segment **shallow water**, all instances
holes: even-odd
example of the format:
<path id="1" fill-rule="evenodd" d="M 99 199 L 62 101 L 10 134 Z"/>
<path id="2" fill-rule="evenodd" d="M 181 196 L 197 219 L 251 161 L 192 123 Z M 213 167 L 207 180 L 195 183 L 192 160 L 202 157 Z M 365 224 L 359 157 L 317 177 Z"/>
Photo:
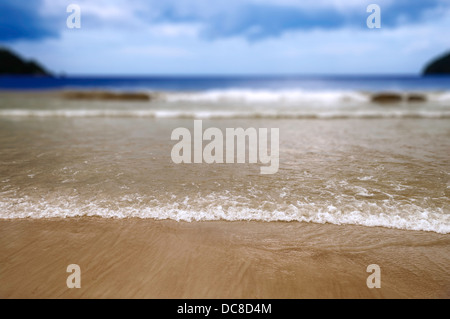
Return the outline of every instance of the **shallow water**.
<path id="1" fill-rule="evenodd" d="M 362 99 L 363 93 L 355 99 L 344 97 L 317 100 L 291 99 L 284 93 L 273 101 L 271 96 L 251 99 L 233 95 L 217 96 L 209 100 L 203 97 L 213 94 L 209 92 L 195 98 L 195 93 L 190 93 L 191 101 L 182 93 L 172 93 L 150 102 L 67 101 L 53 94 L 3 94 L 0 102 L 0 219 L 90 216 L 123 218 L 132 217 L 191 221 L 208 220 L 304 221 L 318 223 L 349 224 L 429 231 L 446 234 L 450 232 L 450 133 L 449 110 L 444 93 L 435 93 L 440 97 L 425 103 L 412 104 L 378 105 Z M 193 128 L 193 119 L 203 119 L 203 128 L 216 127 L 224 132 L 227 127 L 280 128 L 280 168 L 275 175 L 260 175 L 260 164 L 174 164 L 170 156 L 174 142 L 170 138 L 172 130 L 179 127 Z"/>

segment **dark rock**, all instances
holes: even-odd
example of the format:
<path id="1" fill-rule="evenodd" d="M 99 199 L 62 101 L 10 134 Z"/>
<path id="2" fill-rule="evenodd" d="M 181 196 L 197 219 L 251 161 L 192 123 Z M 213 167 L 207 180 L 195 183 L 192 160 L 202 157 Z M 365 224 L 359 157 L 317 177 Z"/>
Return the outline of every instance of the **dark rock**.
<path id="1" fill-rule="evenodd" d="M 402 95 L 395 93 L 379 93 L 372 95 L 372 102 L 379 103 L 397 103 L 402 101 Z"/>
<path id="2" fill-rule="evenodd" d="M 419 94 L 411 94 L 407 96 L 407 101 L 410 102 L 426 102 L 427 99 L 426 96 Z"/>
<path id="3" fill-rule="evenodd" d="M 424 71 L 424 75 L 443 74 L 450 74 L 450 53 L 447 53 L 447 54 L 438 58 L 431 62 L 426 66 Z"/>
<path id="4" fill-rule="evenodd" d="M 134 92 L 124 93 L 120 93 L 104 91 L 67 91 L 62 93 L 63 97 L 67 99 L 76 100 L 92 100 L 125 101 L 148 101 L 152 98 L 149 95 L 145 93 Z"/>
<path id="5" fill-rule="evenodd" d="M 50 76 L 52 75 L 48 72 L 41 66 L 37 63 L 33 61 L 26 61 L 21 58 L 17 55 L 10 51 L 4 48 L 0 48 L 0 75 L 23 75 L 46 76 Z"/>

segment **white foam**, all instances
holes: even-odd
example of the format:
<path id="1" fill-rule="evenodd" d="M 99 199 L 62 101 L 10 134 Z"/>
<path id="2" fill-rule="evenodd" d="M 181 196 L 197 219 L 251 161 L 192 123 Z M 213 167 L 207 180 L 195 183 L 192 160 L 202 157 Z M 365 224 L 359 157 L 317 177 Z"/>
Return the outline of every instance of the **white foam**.
<path id="1" fill-rule="evenodd" d="M 250 207 L 245 204 L 245 198 L 233 198 L 225 194 L 212 194 L 201 201 L 187 197 L 174 199 L 175 195 L 169 197 L 174 201 L 167 203 L 162 203 L 156 199 L 149 200 L 140 195 L 127 195 L 111 205 L 106 202 L 93 200 L 81 202 L 75 197 L 61 197 L 48 201 L 42 199 L 37 202 L 28 197 L 5 200 L 0 200 L 0 219 L 18 219 L 31 218 L 35 219 L 52 218 L 87 217 L 118 218 L 148 218 L 160 220 L 168 219 L 187 222 L 220 220 L 229 221 L 299 222 L 326 223 L 341 225 L 358 225 L 370 227 L 383 227 L 408 230 L 427 231 L 445 234 L 450 233 L 450 214 L 446 213 L 440 208 L 431 209 L 408 203 L 401 203 L 390 200 L 386 200 L 376 203 L 370 203 L 363 201 L 356 201 L 351 204 L 327 203 L 318 204 L 302 201 L 298 201 L 296 205 L 292 204 L 278 205 L 274 203 L 262 202 L 259 207 Z M 227 204 L 217 204 L 218 200 Z M 268 209 L 271 205 L 278 209 Z"/>
<path id="2" fill-rule="evenodd" d="M 358 180 L 363 181 L 368 181 L 373 179 L 375 177 L 371 176 L 365 176 L 361 177 L 358 177 Z"/>
<path id="3" fill-rule="evenodd" d="M 356 111 L 337 110 L 333 111 L 320 110 L 310 111 L 296 111 L 272 110 L 248 111 L 244 110 L 240 111 L 210 110 L 193 111 L 179 110 L 145 110 L 141 109 L 123 110 L 79 110 L 75 109 L 49 110 L 42 110 L 6 109 L 0 111 L 0 117 L 15 117 L 19 118 L 28 117 L 35 117 L 42 118 L 53 117 L 76 118 L 105 117 L 162 118 L 212 119 L 237 119 L 241 118 L 284 119 L 365 119 L 388 118 L 426 118 L 445 119 L 450 118 L 450 110 L 439 111 L 429 110 L 398 110 L 392 111 L 386 110 Z"/>
<path id="4" fill-rule="evenodd" d="M 200 92 L 184 93 L 166 93 L 165 99 L 170 102 L 211 102 L 209 103 L 226 102 L 255 103 L 288 103 L 301 102 L 310 103 L 319 102 L 325 104 L 333 104 L 344 101 L 349 102 L 368 102 L 371 98 L 366 94 L 353 91 L 315 91 L 293 90 L 258 90 L 231 89 L 227 90 L 213 90 Z"/>
<path id="5" fill-rule="evenodd" d="M 427 94 L 427 96 L 430 101 L 439 102 L 450 102 L 450 92 L 441 92 L 437 93 L 431 93 Z"/>

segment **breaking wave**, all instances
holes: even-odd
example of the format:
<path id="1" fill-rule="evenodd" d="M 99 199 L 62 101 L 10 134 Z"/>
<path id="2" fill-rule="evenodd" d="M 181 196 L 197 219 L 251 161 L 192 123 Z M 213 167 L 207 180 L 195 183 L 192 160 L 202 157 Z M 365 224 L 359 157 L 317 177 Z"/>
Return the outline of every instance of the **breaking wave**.
<path id="1" fill-rule="evenodd" d="M 33 110 L 7 109 L 5 110 L 0 110 L 0 117 L 52 117 L 75 118 L 104 117 L 115 117 L 156 118 L 216 119 L 260 119 L 351 119 L 404 118 L 425 118 L 446 119 L 450 118 L 450 110 L 365 110 L 356 110 L 352 111 L 346 110 L 327 110 L 305 111 L 249 111 L 201 110 L 197 111 L 193 110 L 145 110 L 141 109 L 123 110 L 112 109 L 104 110 L 82 110 L 78 109 L 54 110 Z"/>
<path id="2" fill-rule="evenodd" d="M 382 227 L 409 230 L 434 232 L 444 234 L 450 233 L 450 215 L 446 213 L 440 208 L 429 209 L 410 203 L 401 203 L 390 201 L 382 201 L 376 204 L 360 201 L 356 201 L 349 206 L 341 207 L 332 203 L 325 203 L 319 204 L 298 202 L 294 204 L 277 205 L 276 209 L 271 210 L 261 206 L 246 207 L 238 204 L 238 198 L 231 198 L 217 194 L 201 199 L 182 198 L 178 201 L 164 202 L 154 199 L 148 201 L 141 196 L 124 196 L 111 203 L 95 200 L 80 201 L 76 197 L 66 198 L 59 197 L 54 200 L 47 201 L 43 199 L 37 202 L 28 197 L 4 201 L 0 201 L 0 219 L 19 219 L 30 218 L 34 219 L 53 218 L 94 217 L 123 219 L 124 218 L 135 218 L 163 220 L 168 219 L 187 222 L 198 221 L 214 221 L 218 220 L 229 221 L 299 222 L 326 223 L 338 225 L 358 225 L 370 227 Z M 226 199 L 221 206 L 219 199 Z M 228 205 L 233 202 L 237 205 Z"/>

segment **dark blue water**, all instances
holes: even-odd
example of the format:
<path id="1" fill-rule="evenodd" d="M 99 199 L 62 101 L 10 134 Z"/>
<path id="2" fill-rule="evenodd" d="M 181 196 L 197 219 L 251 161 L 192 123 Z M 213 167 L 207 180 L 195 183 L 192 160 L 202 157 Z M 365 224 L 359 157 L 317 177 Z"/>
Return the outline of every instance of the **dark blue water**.
<path id="1" fill-rule="evenodd" d="M 408 91 L 423 90 L 427 91 L 450 90 L 450 76 L 429 76 L 425 77 L 415 76 L 319 76 L 315 77 L 293 76 L 246 76 L 236 77 L 218 76 L 172 77 L 13 77 L 0 77 L 0 89 L 17 90 L 41 90 L 64 89 L 98 89 L 121 90 L 192 91 L 197 91 L 217 89 L 269 89 L 273 90 L 288 89 L 323 90 L 340 90 L 383 91 L 387 90 Z"/>

